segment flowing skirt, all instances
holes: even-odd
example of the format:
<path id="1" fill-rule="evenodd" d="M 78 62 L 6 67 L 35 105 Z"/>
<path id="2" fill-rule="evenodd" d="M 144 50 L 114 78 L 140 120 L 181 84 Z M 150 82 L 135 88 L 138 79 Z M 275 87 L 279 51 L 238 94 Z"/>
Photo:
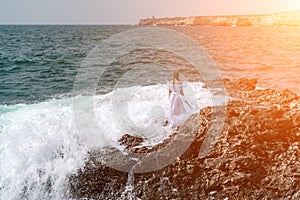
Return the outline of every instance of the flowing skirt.
<path id="1" fill-rule="evenodd" d="M 171 92 L 173 93 L 171 94 L 170 98 L 169 111 L 169 125 L 171 128 L 175 128 L 183 124 L 190 116 L 198 111 L 197 105 L 196 105 L 192 103 L 184 96 L 180 94 Z"/>

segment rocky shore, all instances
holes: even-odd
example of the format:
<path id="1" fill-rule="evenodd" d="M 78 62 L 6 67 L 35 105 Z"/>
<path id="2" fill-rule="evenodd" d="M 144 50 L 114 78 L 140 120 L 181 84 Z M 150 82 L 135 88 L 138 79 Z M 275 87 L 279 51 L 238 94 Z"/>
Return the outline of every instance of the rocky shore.
<path id="1" fill-rule="evenodd" d="M 139 174 L 135 174 L 133 193 L 135 197 L 142 199 L 263 199 L 300 199 L 300 107 L 299 96 L 288 90 L 277 90 L 271 89 L 255 90 L 256 79 L 241 79 L 234 81 L 224 78 L 223 82 L 227 95 L 233 98 L 225 105 L 225 122 L 220 137 L 210 152 L 202 158 L 198 156 L 200 148 L 204 140 L 206 132 L 211 122 L 212 112 L 219 107 L 207 107 L 191 117 L 178 131 L 178 133 L 188 130 L 193 130 L 189 133 L 196 136 L 186 152 L 173 163 L 157 171 Z M 91 152 L 85 167 L 69 178 L 71 195 L 72 198 L 119 199 L 125 189 L 128 173 L 119 171 L 106 166 L 99 161 L 96 153 Z M 141 142 L 142 138 L 136 138 L 126 135 L 120 142 L 127 146 L 128 150 Z"/>
<path id="2" fill-rule="evenodd" d="M 283 12 L 271 14 L 251 15 L 242 15 L 220 16 L 202 16 L 184 17 L 162 18 L 156 18 L 154 17 L 146 19 L 142 19 L 138 22 L 140 26 L 300 26 L 300 11 L 291 11 L 289 12 Z"/>

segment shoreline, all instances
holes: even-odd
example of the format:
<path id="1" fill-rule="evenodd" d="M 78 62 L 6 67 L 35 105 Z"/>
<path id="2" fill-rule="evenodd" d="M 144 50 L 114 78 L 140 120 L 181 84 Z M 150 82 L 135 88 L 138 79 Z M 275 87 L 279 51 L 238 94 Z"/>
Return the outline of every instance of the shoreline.
<path id="1" fill-rule="evenodd" d="M 244 26 L 291 26 L 300 27 L 300 11 L 289 11 L 287 12 L 281 12 L 270 14 L 237 15 L 203 16 L 179 17 L 174 17 L 156 18 L 154 17 L 145 19 L 141 19 L 138 24 L 140 26 L 233 26 L 231 27 Z"/>

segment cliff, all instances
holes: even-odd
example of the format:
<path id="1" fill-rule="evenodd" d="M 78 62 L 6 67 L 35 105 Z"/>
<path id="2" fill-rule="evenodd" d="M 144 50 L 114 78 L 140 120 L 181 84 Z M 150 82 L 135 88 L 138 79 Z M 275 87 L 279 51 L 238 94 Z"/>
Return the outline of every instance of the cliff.
<path id="1" fill-rule="evenodd" d="M 283 12 L 271 14 L 256 15 L 252 15 L 218 16 L 202 16 L 186 17 L 164 18 L 154 18 L 154 17 L 146 19 L 142 19 L 138 22 L 140 26 L 300 26 L 300 11 L 291 11 L 289 12 Z"/>
<path id="2" fill-rule="evenodd" d="M 255 90 L 256 80 L 241 79 L 234 81 L 224 79 L 224 85 L 226 89 L 226 93 L 235 98 L 227 103 L 225 123 L 220 138 L 210 153 L 201 159 L 197 156 L 211 121 L 212 110 L 218 107 L 207 107 L 201 110 L 199 114 L 194 115 L 178 130 L 178 134 L 185 133 L 185 130 L 194 130 L 189 133 L 196 135 L 194 140 L 187 151 L 171 165 L 157 171 L 135 175 L 133 192 L 134 196 L 143 199 L 300 199 L 300 156 L 299 152 L 300 144 L 300 104 L 297 95 L 288 90 L 275 90 L 271 89 Z M 91 152 L 91 156 L 88 160 L 85 167 L 76 174 L 70 177 L 70 190 L 73 198 L 114 199 L 119 199 L 126 188 L 127 173 L 115 170 L 104 165 L 98 155 Z M 139 139 L 127 138 L 127 142 L 122 142 L 130 147 L 130 142 L 133 146 L 139 143 Z"/>

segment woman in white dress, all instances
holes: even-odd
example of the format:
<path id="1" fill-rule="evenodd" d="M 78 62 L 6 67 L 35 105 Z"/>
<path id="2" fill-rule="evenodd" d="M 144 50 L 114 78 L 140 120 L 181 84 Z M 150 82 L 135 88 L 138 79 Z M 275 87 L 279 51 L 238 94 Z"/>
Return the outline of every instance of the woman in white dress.
<path id="1" fill-rule="evenodd" d="M 173 74 L 173 79 L 171 83 L 170 85 L 169 83 L 169 113 L 168 122 L 169 126 L 173 129 L 176 129 L 186 121 L 190 116 L 191 115 L 197 112 L 198 112 L 198 107 L 195 103 L 191 103 L 188 98 L 185 97 L 183 88 L 187 85 L 186 81 L 184 81 L 184 78 L 179 77 L 183 77 L 178 71 L 174 71 Z"/>

